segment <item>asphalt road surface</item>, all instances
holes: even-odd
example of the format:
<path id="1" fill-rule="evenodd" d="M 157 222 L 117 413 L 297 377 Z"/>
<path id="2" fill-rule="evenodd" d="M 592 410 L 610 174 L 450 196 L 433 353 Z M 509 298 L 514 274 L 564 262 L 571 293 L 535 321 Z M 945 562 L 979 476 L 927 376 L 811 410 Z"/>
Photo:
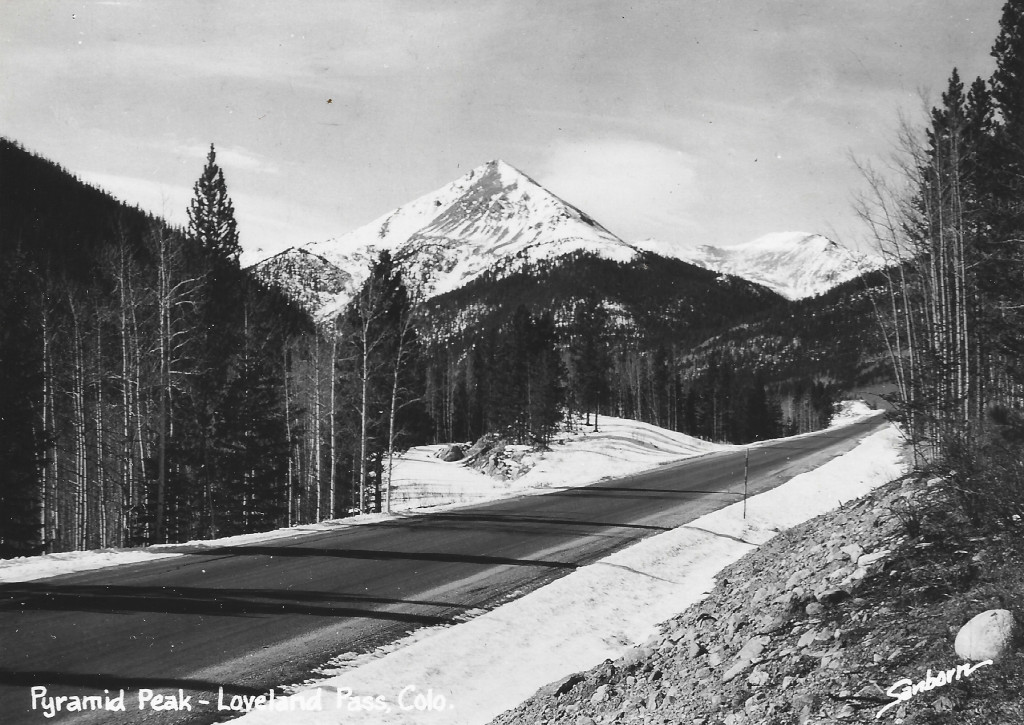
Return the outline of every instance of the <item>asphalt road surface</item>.
<path id="1" fill-rule="evenodd" d="M 257 545 L 220 548 L 152 562 L 0 586 L 0 723 L 210 723 L 228 719 L 216 706 L 220 687 L 226 696 L 263 693 L 280 684 L 304 681 L 311 671 L 339 653 L 368 651 L 423 626 L 453 623 L 467 611 L 493 608 L 638 540 L 681 525 L 739 499 L 743 494 L 744 451 L 715 453 L 663 466 L 642 474 L 429 515 L 402 516 L 386 522 L 297 535 Z M 885 423 L 877 416 L 851 426 L 749 448 L 749 493 L 755 496 L 846 451 Z M 46 696 L 126 694 L 126 712 L 60 713 L 46 719 L 40 698 L 32 708 L 31 687 L 46 686 Z M 190 696 L 191 712 L 137 710 L 137 696 L 142 687 L 161 694 Z"/>

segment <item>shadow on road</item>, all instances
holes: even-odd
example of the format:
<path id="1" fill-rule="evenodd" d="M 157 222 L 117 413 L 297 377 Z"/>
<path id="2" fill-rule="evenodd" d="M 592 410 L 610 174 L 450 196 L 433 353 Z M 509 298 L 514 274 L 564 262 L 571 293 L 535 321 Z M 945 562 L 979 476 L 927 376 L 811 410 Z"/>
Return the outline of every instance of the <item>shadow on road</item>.
<path id="1" fill-rule="evenodd" d="M 298 614 L 333 617 L 354 617 L 395 621 L 421 625 L 451 624 L 451 619 L 423 614 L 384 611 L 339 605 L 340 602 L 375 604 L 391 604 L 459 608 L 464 606 L 448 602 L 408 600 L 310 591 L 144 586 L 87 585 L 66 585 L 42 583 L 22 583 L 0 586 L 0 610 L 102 612 L 107 613 L 150 612 L 231 616 L 245 616 L 279 614 Z"/>
<path id="2" fill-rule="evenodd" d="M 537 517 L 502 514 L 457 513 L 448 513 L 431 514 L 431 519 L 444 522 L 476 522 L 506 524 L 535 524 L 543 526 L 574 526 L 598 529 L 615 528 L 623 528 L 656 531 L 668 531 L 670 528 L 649 525 L 611 522 L 599 522 L 549 517 Z"/>
<path id="3" fill-rule="evenodd" d="M 535 559 L 525 559 L 495 556 L 466 554 L 446 552 L 421 552 L 393 551 L 382 549 L 321 548 L 313 547 L 282 546 L 232 546 L 198 549 L 185 547 L 179 553 L 211 556 L 324 557 L 382 561 L 403 560 L 473 564 L 485 566 L 504 565 L 561 569 L 573 569 L 576 565 L 564 562 Z M 168 547 L 161 550 L 172 552 L 176 551 L 175 547 Z"/>
<path id="4" fill-rule="evenodd" d="M 583 488 L 567 488 L 553 491 L 544 495 L 550 496 L 623 498 L 649 500 L 676 500 L 696 496 L 706 496 L 717 495 L 734 497 L 743 493 L 724 491 L 680 489 L 647 489 L 628 487 L 604 486 L 597 484 Z"/>

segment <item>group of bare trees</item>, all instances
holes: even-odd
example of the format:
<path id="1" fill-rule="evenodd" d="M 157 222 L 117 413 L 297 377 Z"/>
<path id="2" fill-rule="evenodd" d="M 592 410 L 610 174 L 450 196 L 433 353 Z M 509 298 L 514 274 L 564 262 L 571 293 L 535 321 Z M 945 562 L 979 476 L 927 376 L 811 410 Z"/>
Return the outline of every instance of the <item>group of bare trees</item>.
<path id="1" fill-rule="evenodd" d="M 357 437 L 359 448 L 356 486 L 358 510 L 390 510 L 392 473 L 400 433 L 410 433 L 419 440 L 428 435 L 429 427 L 424 421 L 418 323 L 414 306 L 400 272 L 388 252 L 384 250 L 372 264 L 369 275 L 348 307 L 346 313 L 338 322 L 344 370 L 340 380 L 348 382 L 348 391 L 343 397 L 352 402 L 358 426 Z M 406 428 L 407 422 L 419 430 L 411 431 Z"/>
<path id="2" fill-rule="evenodd" d="M 887 293 L 875 302 L 898 388 L 900 409 L 922 461 L 956 460 L 961 473 L 967 468 L 964 457 L 1008 438 L 1021 426 L 1016 412 L 1022 404 L 1024 314 L 1024 2 L 1013 0 L 1004 6 L 1000 32 L 992 51 L 997 67 L 989 81 L 978 78 L 967 89 L 954 69 L 940 103 L 932 111 L 923 134 L 906 122 L 901 133 L 895 175 L 864 169 L 872 191 L 861 209 L 889 262 Z"/>

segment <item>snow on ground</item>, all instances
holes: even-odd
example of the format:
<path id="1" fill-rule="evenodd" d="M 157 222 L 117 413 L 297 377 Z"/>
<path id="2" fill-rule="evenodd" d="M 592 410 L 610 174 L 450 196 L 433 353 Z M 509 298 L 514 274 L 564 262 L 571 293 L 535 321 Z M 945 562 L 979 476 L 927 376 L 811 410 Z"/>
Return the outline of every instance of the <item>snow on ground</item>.
<path id="1" fill-rule="evenodd" d="M 729 448 L 648 424 L 626 419 L 602 416 L 598 422 L 598 432 L 593 432 L 592 427 L 558 434 L 548 451 L 534 452 L 523 446 L 507 446 L 508 451 L 526 451 L 520 464 L 529 471 L 517 479 L 504 481 L 493 479 L 458 463 L 444 463 L 435 455 L 447 446 L 419 446 L 408 451 L 396 465 L 392 498 L 393 510 L 402 511 L 455 504 L 467 504 L 514 496 L 546 493 L 553 487 L 574 487 L 586 485 L 606 478 L 630 475 L 664 463 Z"/>
<path id="2" fill-rule="evenodd" d="M 833 428 L 852 423 L 870 416 L 879 414 L 879 411 L 870 407 L 865 401 L 859 399 L 857 400 L 845 400 L 840 402 L 839 409 L 833 416 L 829 427 Z"/>
<path id="3" fill-rule="evenodd" d="M 22 557 L 0 560 L 0 583 L 20 582 L 113 566 L 170 557 L 180 555 L 172 553 L 158 553 L 145 549 L 127 549 L 110 548 L 100 550 L 64 552 L 31 557 Z"/>
<path id="4" fill-rule="evenodd" d="M 654 467 L 662 463 L 734 447 L 709 442 L 652 425 L 631 420 L 602 415 L 598 421 L 598 433 L 586 432 L 566 435 L 552 445 L 550 451 L 528 455 L 523 462 L 533 464 L 530 471 L 513 483 L 517 486 L 544 490 L 551 486 L 581 486 L 604 479 L 629 475 Z"/>
<path id="5" fill-rule="evenodd" d="M 512 481 L 500 481 L 456 463 L 445 463 L 434 456 L 446 446 L 422 446 L 413 448 L 397 460 L 393 474 L 392 511 L 398 515 L 425 510 L 434 511 L 519 495 L 545 493 L 552 486 L 582 486 L 609 476 L 626 475 L 656 466 L 663 462 L 706 453 L 723 447 L 685 435 L 635 421 L 603 416 L 599 422 L 599 432 L 583 431 L 561 433 L 550 452 L 526 454 L 524 463 L 535 467 L 527 475 Z M 347 518 L 250 534 L 140 549 L 112 549 L 72 552 L 0 560 L 0 583 L 25 581 L 178 555 L 164 550 L 170 548 L 177 552 L 184 546 L 194 549 L 247 545 L 317 531 L 324 531 L 386 520 L 395 517 L 384 514 L 366 514 Z"/>
<path id="6" fill-rule="evenodd" d="M 386 655 L 353 657 L 334 677 L 275 702 L 275 709 L 254 710 L 237 721 L 245 725 L 335 725 L 341 712 L 346 723 L 486 723 L 501 712 L 521 702 L 544 684 L 619 656 L 632 645 L 655 633 L 656 625 L 706 596 L 718 571 L 779 532 L 865 493 L 903 473 L 899 433 L 892 426 L 867 438 L 852 451 L 747 502 L 747 519 L 742 518 L 742 502 L 733 504 L 672 531 L 651 537 L 492 611 L 452 627 L 428 629 L 389 647 Z M 318 696 L 322 711 L 313 707 Z"/>

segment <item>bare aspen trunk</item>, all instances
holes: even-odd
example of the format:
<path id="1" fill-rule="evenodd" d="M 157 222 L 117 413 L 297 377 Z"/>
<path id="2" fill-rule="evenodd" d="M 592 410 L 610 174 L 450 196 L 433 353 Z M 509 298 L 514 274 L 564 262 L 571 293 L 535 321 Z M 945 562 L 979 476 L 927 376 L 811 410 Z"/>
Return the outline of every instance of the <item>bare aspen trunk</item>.
<path id="1" fill-rule="evenodd" d="M 333 319 L 330 327 L 331 341 L 331 354 L 329 372 L 330 376 L 329 425 L 329 506 L 328 518 L 333 518 L 336 514 L 336 478 L 337 464 L 336 441 L 336 385 L 337 373 L 336 369 L 338 336 L 337 323 Z"/>
<path id="2" fill-rule="evenodd" d="M 74 448 L 73 489 L 72 501 L 73 521 L 71 533 L 72 545 L 75 550 L 84 550 L 86 543 L 86 502 L 87 480 L 86 449 L 86 430 L 84 404 L 84 365 L 80 324 L 75 302 L 69 296 L 69 307 L 72 318 L 72 388 L 71 393 L 73 413 Z"/>
<path id="3" fill-rule="evenodd" d="M 397 359 L 396 359 L 392 383 L 391 399 L 389 417 L 388 449 L 387 453 L 388 461 L 387 479 L 385 499 L 385 512 L 391 514 L 392 480 L 395 445 L 395 424 L 398 392 L 399 370 L 401 353 L 400 351 Z M 401 352 L 401 343 L 398 348 Z"/>
<path id="4" fill-rule="evenodd" d="M 322 363 L 320 347 L 320 337 L 319 333 L 314 333 L 314 381 L 313 392 L 314 396 L 313 435 L 313 479 L 315 487 L 314 495 L 315 511 L 315 521 L 319 522 L 322 518 L 322 505 L 321 500 L 322 494 L 321 465 L 322 447 L 321 432 L 322 405 L 321 392 L 321 367 Z"/>
<path id="5" fill-rule="evenodd" d="M 396 434 L 396 419 L 398 404 L 399 385 L 401 370 L 407 351 L 406 344 L 408 336 L 412 327 L 412 315 L 406 314 L 400 322 L 400 326 L 392 371 L 392 385 L 389 415 L 388 446 L 387 454 L 388 460 L 385 509 L 387 513 L 391 514 L 392 486 L 392 478 L 394 462 Z"/>
<path id="6" fill-rule="evenodd" d="M 369 346 L 366 339 L 366 331 L 368 324 L 364 323 L 364 335 L 362 349 L 361 389 L 360 414 L 361 437 L 360 448 L 359 513 L 366 513 L 366 508 L 368 437 L 368 404 L 369 382 Z"/>
<path id="7" fill-rule="evenodd" d="M 55 432 L 53 413 L 53 377 L 49 337 L 49 303 L 48 296 L 44 292 L 41 307 L 42 364 L 43 368 L 42 431 L 45 438 L 45 456 L 41 474 L 42 505 L 40 509 L 44 553 L 54 552 L 58 525 L 56 453 Z"/>
<path id="8" fill-rule="evenodd" d="M 94 420 L 96 485 L 98 494 L 97 531 L 100 547 L 108 547 L 108 524 L 107 520 L 108 510 L 108 493 L 104 458 L 105 428 L 103 419 L 104 405 L 102 358 L 102 327 L 97 319 L 96 334 L 96 376 L 95 383 L 96 393 L 93 420 Z"/>
<path id="9" fill-rule="evenodd" d="M 119 294 L 119 328 L 121 344 L 121 405 L 122 409 L 121 424 L 122 450 L 121 483 L 122 505 L 119 519 L 120 543 L 123 547 L 127 542 L 128 533 L 132 527 L 130 512 L 134 504 L 133 436 L 131 423 L 132 397 L 129 344 L 128 282 L 126 265 L 124 258 L 125 251 L 123 245 L 120 252 L 121 256 Z"/>
<path id="10" fill-rule="evenodd" d="M 294 453 L 292 441 L 292 429 L 290 409 L 289 370 L 288 350 L 286 345 L 283 352 L 284 362 L 284 395 L 286 439 L 288 450 L 286 489 L 287 503 L 286 526 L 291 527 L 293 523 L 293 515 Z"/>
<path id="11" fill-rule="evenodd" d="M 154 535 L 157 543 L 166 543 L 165 516 L 167 481 L 167 446 L 170 421 L 169 400 L 171 392 L 170 367 L 171 347 L 173 343 L 172 311 L 173 307 L 173 296 L 170 275 L 170 263 L 168 241 L 162 233 L 159 239 L 158 296 L 158 318 L 159 332 L 158 336 L 159 374 L 157 412 L 158 437 L 157 476 L 157 497 Z"/>

